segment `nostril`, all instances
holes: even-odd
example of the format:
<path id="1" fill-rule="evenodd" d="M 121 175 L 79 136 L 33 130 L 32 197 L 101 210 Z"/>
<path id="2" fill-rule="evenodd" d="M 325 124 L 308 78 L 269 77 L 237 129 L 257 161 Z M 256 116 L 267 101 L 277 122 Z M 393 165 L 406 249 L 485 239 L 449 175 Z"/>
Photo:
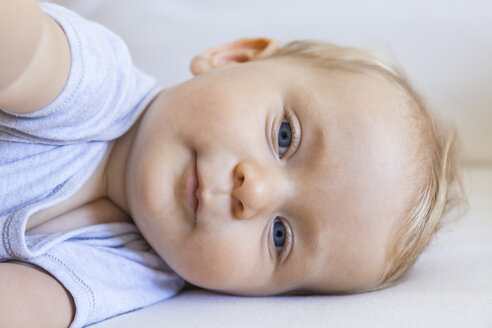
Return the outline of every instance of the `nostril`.
<path id="1" fill-rule="evenodd" d="M 233 197 L 232 202 L 232 213 L 236 218 L 241 219 L 244 213 L 245 208 L 242 202 L 239 198 Z"/>
<path id="2" fill-rule="evenodd" d="M 233 212 L 234 213 L 236 218 L 238 219 L 242 219 L 244 214 L 244 207 L 242 202 L 241 201 L 237 201 L 235 208 Z"/>
<path id="3" fill-rule="evenodd" d="M 244 182 L 244 174 L 237 174 L 235 177 L 235 187 L 241 187 Z"/>
<path id="4" fill-rule="evenodd" d="M 244 211 L 244 207 L 242 202 L 240 200 L 237 206 L 237 212 L 239 213 L 243 213 Z"/>

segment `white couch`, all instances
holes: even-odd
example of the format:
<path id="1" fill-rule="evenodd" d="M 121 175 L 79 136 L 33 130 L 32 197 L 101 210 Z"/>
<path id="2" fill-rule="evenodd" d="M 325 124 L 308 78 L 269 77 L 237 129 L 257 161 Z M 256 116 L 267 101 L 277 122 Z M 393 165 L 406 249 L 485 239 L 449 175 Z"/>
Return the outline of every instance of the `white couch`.
<path id="1" fill-rule="evenodd" d="M 463 141 L 463 162 L 465 166 L 465 182 L 469 193 L 471 209 L 463 219 L 439 232 L 431 246 L 425 251 L 404 281 L 395 287 L 376 292 L 349 296 L 299 296 L 260 298 L 231 297 L 200 290 L 186 290 L 174 299 L 97 324 L 94 328 L 149 327 L 336 327 L 492 327 L 492 3 L 479 0 L 460 1 L 432 0 L 397 1 L 383 0 L 375 1 L 353 0 L 336 1 L 310 0 L 299 1 L 279 0 L 262 1 L 204 0 L 61 0 L 55 1 L 111 28 L 126 40 L 136 64 L 145 71 L 154 74 L 164 86 L 172 85 L 190 77 L 188 66 L 193 55 L 212 46 L 247 36 L 266 36 L 278 38 L 282 42 L 303 38 L 322 39 L 346 45 L 366 46 L 389 53 L 402 65 L 418 90 L 422 92 L 432 107 L 456 122 Z"/>

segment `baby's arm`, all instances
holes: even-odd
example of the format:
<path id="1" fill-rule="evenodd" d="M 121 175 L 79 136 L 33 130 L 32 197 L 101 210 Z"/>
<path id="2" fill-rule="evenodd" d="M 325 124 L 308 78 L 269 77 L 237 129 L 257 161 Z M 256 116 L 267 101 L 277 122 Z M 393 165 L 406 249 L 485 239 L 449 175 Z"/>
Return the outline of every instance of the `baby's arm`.
<path id="1" fill-rule="evenodd" d="M 70 51 L 68 42 L 62 29 L 56 22 L 42 11 L 37 0 L 0 0 L 0 109 L 14 113 L 27 113 L 42 108 L 56 98 L 63 88 L 68 77 L 70 69 Z"/>
<path id="2" fill-rule="evenodd" d="M 7 263 L 0 263 L 0 327 L 68 327 L 72 320 L 74 313 L 74 307 L 70 294 L 64 289 L 60 283 L 47 273 L 41 271 L 24 265 Z"/>

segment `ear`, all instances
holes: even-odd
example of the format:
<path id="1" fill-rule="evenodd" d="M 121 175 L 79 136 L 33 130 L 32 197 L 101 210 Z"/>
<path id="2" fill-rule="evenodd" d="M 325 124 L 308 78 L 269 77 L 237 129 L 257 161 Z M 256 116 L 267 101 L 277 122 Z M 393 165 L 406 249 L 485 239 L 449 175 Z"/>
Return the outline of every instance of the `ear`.
<path id="1" fill-rule="evenodd" d="M 244 38 L 208 50 L 194 57 L 191 62 L 190 69 L 195 76 L 219 67 L 251 61 L 252 60 L 265 58 L 270 56 L 277 52 L 279 48 L 279 44 L 276 40 L 267 38 Z"/>

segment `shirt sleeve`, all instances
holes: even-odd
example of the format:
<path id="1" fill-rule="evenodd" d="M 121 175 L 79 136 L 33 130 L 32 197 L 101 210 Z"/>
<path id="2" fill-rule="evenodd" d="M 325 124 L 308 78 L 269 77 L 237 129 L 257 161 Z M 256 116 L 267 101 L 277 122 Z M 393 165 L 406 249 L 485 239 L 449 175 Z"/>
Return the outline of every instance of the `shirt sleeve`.
<path id="1" fill-rule="evenodd" d="M 56 145 L 83 142 L 112 140 L 122 135 L 130 128 L 159 90 L 153 77 L 148 76 L 133 65 L 129 51 L 123 40 L 114 33 L 100 24 L 90 21 L 63 7 L 52 3 L 41 3 L 42 10 L 53 18 L 62 28 L 68 40 L 71 57 L 70 73 L 65 86 L 56 99 L 46 106 L 32 113 L 17 114 L 0 111 L 0 140 L 8 141 L 31 142 Z"/>
<path id="2" fill-rule="evenodd" d="M 77 230 L 49 235 L 26 235 L 26 242 L 33 251 L 42 255 L 23 261 L 40 266 L 54 276 L 72 295 L 76 309 L 75 316 L 70 328 L 77 328 L 92 324 L 166 300 L 176 295 L 184 287 L 184 280 L 175 273 L 153 250 L 133 224 L 125 223 L 112 223 L 85 227 Z"/>

